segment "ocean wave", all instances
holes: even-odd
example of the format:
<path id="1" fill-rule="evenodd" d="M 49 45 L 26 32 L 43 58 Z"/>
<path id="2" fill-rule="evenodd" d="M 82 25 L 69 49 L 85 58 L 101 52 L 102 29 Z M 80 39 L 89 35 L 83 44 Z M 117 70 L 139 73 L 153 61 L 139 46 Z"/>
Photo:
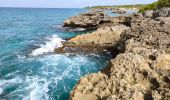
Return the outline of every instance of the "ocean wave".
<path id="1" fill-rule="evenodd" d="M 44 78 L 41 78 L 37 76 L 26 76 L 26 78 L 20 77 L 14 77 L 13 79 L 7 80 L 0 80 L 0 95 L 1 95 L 6 94 L 4 95 L 8 98 L 10 98 L 8 97 L 15 98 L 13 97 L 22 98 L 22 100 L 48 100 L 49 98 L 48 91 L 49 91 L 48 87 L 50 82 L 48 82 L 48 80 Z M 11 91 L 7 94 L 4 93 L 8 92 L 5 90 L 10 89 L 12 88 L 17 88 L 13 91 Z"/>
<path id="2" fill-rule="evenodd" d="M 62 42 L 64 42 L 64 40 L 63 40 L 56 35 L 51 36 L 53 37 L 48 37 L 48 41 L 44 44 L 42 44 L 41 43 L 40 48 L 38 48 L 32 51 L 33 52 L 29 55 L 34 56 L 40 55 L 46 53 L 53 52 L 55 48 L 58 48 L 63 46 Z"/>

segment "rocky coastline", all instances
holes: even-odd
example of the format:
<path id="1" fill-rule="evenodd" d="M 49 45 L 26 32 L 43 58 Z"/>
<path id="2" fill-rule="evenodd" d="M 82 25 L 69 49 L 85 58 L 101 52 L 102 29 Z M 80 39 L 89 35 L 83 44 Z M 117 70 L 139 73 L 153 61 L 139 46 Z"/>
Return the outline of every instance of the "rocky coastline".
<path id="1" fill-rule="evenodd" d="M 101 71 L 97 73 L 93 73 L 85 76 L 80 79 L 77 84 L 74 88 L 70 95 L 70 100 L 169 100 L 170 96 L 170 28 L 170 8 L 163 8 L 159 10 L 148 11 L 144 13 L 139 13 L 131 15 L 125 16 L 111 17 L 106 15 L 102 12 L 91 12 L 72 17 L 64 22 L 64 27 L 77 28 L 83 28 L 87 30 L 96 29 L 98 30 L 90 33 L 77 36 L 65 42 L 63 47 L 54 50 L 59 53 L 72 52 L 84 52 L 88 53 L 93 52 L 98 52 L 100 53 L 108 51 L 113 52 L 115 56 L 110 62 L 110 65 Z"/>

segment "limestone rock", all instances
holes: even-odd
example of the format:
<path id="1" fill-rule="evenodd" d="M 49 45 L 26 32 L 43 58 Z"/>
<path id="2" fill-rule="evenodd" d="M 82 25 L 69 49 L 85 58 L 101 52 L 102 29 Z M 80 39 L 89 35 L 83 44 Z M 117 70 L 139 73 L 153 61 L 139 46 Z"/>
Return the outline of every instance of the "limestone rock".
<path id="1" fill-rule="evenodd" d="M 121 34 L 130 28 L 126 27 L 128 26 L 120 25 L 116 25 L 118 26 L 108 27 L 99 28 L 97 31 L 87 34 L 80 35 L 76 37 L 69 40 L 68 42 L 75 43 L 73 44 L 80 45 L 103 45 L 101 46 L 109 45 L 113 45 L 117 44 L 117 43 L 120 39 Z"/>
<path id="2" fill-rule="evenodd" d="M 94 27 L 98 25 L 99 25 L 100 21 L 104 19 L 104 13 L 99 11 L 93 11 L 95 12 L 90 12 L 86 13 L 76 16 L 70 18 L 64 21 L 64 27 L 81 28 L 89 28 Z"/>
<path id="3" fill-rule="evenodd" d="M 79 96 L 74 94 L 78 93 L 81 95 L 88 95 L 92 94 L 98 98 L 98 100 L 169 100 L 170 96 L 170 48 L 169 50 L 170 44 L 170 34 L 168 30 L 169 20 L 168 22 L 169 17 L 161 17 L 163 18 L 154 19 L 146 18 L 142 18 L 143 20 L 137 18 L 131 19 L 131 25 L 130 29 L 126 30 L 119 38 L 119 40 L 124 40 L 124 44 L 125 48 L 124 52 L 119 54 L 115 58 L 111 60 L 111 64 L 108 69 L 103 71 L 102 73 L 100 72 L 88 75 L 80 79 L 80 80 L 72 92 L 70 98 L 76 98 Z M 79 41 L 83 41 L 81 39 L 84 39 L 92 37 L 89 33 L 86 38 L 81 38 Z M 111 31 L 104 31 L 105 34 Z M 100 43 L 99 41 L 95 43 Z"/>
<path id="4" fill-rule="evenodd" d="M 105 14 L 104 12 L 100 11 L 92 11 L 90 12 L 89 12 L 75 16 L 65 20 L 63 25 L 64 29 L 69 31 L 84 30 L 91 30 L 96 29 L 102 27 L 108 27 L 120 24 L 122 24 L 126 25 L 130 23 L 132 17 L 130 16 L 124 16 L 112 17 Z M 124 12 L 119 12 L 122 13 Z"/>
<path id="5" fill-rule="evenodd" d="M 163 8 L 159 10 L 155 10 L 153 16 L 156 17 L 170 17 L 170 8 Z"/>
<path id="6" fill-rule="evenodd" d="M 170 17 L 170 8 L 162 8 L 158 10 L 152 10 L 144 12 L 143 15 L 145 17 L 153 18 L 162 17 Z"/>

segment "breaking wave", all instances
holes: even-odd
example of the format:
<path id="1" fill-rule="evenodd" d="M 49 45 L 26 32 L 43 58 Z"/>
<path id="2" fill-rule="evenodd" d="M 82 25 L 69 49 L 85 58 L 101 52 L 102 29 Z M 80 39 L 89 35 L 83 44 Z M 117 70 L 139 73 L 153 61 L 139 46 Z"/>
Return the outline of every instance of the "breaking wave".
<path id="1" fill-rule="evenodd" d="M 40 55 L 46 53 L 53 52 L 55 48 L 58 48 L 63 46 L 62 42 L 64 42 L 64 40 L 63 40 L 56 35 L 54 35 L 52 36 L 47 38 L 48 41 L 44 44 L 42 44 L 41 43 L 40 48 L 38 48 L 32 51 L 33 52 L 29 55 L 34 56 Z"/>

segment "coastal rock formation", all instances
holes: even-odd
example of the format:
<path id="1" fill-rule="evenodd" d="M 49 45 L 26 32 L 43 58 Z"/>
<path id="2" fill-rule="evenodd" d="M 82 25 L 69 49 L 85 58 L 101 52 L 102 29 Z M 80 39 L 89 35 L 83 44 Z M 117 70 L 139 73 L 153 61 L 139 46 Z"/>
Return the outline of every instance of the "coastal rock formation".
<path id="1" fill-rule="evenodd" d="M 79 100 L 83 99 L 94 100 L 169 100 L 170 96 L 170 33 L 169 28 L 170 24 L 169 17 L 165 16 L 161 17 L 160 16 L 155 19 L 148 18 L 142 17 L 143 18 L 137 17 L 133 17 L 130 22 L 130 30 L 126 26 L 115 26 L 119 29 L 121 33 L 123 31 L 120 29 L 127 30 L 120 34 L 115 28 L 113 32 L 111 27 L 105 29 L 108 31 L 103 31 L 102 34 L 106 35 L 113 33 L 118 33 L 118 35 L 112 34 L 115 37 L 120 41 L 125 41 L 120 43 L 116 47 L 123 46 L 124 52 L 117 54 L 116 58 L 111 60 L 111 65 L 100 72 L 87 75 L 81 78 L 76 85 L 71 93 L 70 98 L 72 100 Z M 95 34 L 96 35 L 94 44 L 95 43 L 101 44 L 102 38 L 106 39 L 111 42 L 114 43 L 115 38 L 110 38 L 113 37 L 111 36 L 102 36 L 99 41 L 100 34 L 98 37 L 100 29 L 91 34 L 83 35 L 84 36 L 79 36 L 70 40 L 71 41 L 77 44 L 92 43 L 91 37 Z"/>
<path id="2" fill-rule="evenodd" d="M 122 16 L 112 17 L 107 15 L 102 11 L 94 10 L 96 11 L 92 11 L 87 13 L 81 14 L 77 16 L 72 17 L 64 21 L 64 23 L 63 27 L 67 30 L 89 30 L 96 29 L 102 27 L 108 27 L 120 24 L 124 24 L 126 25 L 130 23 L 132 17 L 130 16 Z"/>
<path id="3" fill-rule="evenodd" d="M 102 21 L 100 20 L 104 20 L 104 13 L 100 11 L 92 11 L 94 12 L 90 12 L 82 14 L 81 15 L 72 17 L 64 21 L 64 27 L 81 28 L 90 28 L 95 27 Z"/>
<path id="4" fill-rule="evenodd" d="M 122 24 L 128 26 L 129 26 L 132 20 L 132 16 L 118 16 L 116 17 L 110 17 L 109 21 L 110 20 L 112 24 L 113 25 Z"/>
<path id="5" fill-rule="evenodd" d="M 158 10 L 152 10 L 144 12 L 143 15 L 145 17 L 151 18 L 162 17 L 170 17 L 170 8 L 162 8 Z"/>
<path id="6" fill-rule="evenodd" d="M 112 9 L 112 13 L 125 14 L 127 12 L 124 10 L 116 9 Z"/>
<path id="7" fill-rule="evenodd" d="M 122 25 L 118 25 L 116 26 L 108 27 L 104 27 L 100 28 L 96 31 L 88 34 L 84 34 L 77 36 L 76 37 L 69 40 L 68 42 L 75 43 L 73 44 L 80 45 L 97 45 L 104 46 L 108 45 L 113 46 L 117 44 L 117 43 L 120 39 L 121 34 L 130 28 L 126 27 L 128 26 Z"/>
<path id="8" fill-rule="evenodd" d="M 154 17 L 170 17 L 170 8 L 163 8 L 159 10 L 155 10 L 154 13 Z"/>
<path id="9" fill-rule="evenodd" d="M 125 100 L 139 100 L 165 100 L 169 100 L 168 99 L 170 95 L 169 88 L 170 88 L 169 83 L 168 73 L 169 69 L 167 66 L 169 65 L 168 63 L 164 61 L 157 64 L 159 65 L 163 63 L 165 63 L 163 65 L 159 67 L 155 66 L 154 68 L 151 67 L 146 58 L 139 54 L 136 54 L 128 52 L 129 53 L 125 53 L 118 55 L 113 61 L 112 59 L 112 64 L 108 74 L 102 73 L 100 72 L 95 74 L 91 74 L 84 77 L 80 79 L 78 83 L 74 89 L 71 94 L 71 99 L 74 100 L 81 95 L 92 95 L 99 98 L 100 99 L 94 99 L 90 98 L 89 100 L 118 100 L 116 99 Z M 162 74 L 160 73 L 163 72 Z"/>
<path id="10" fill-rule="evenodd" d="M 108 16 L 103 12 L 105 11 L 96 10 L 94 11 L 92 11 L 72 17 L 64 21 L 64 25 L 63 26 L 65 30 L 74 31 L 80 31 L 96 29 L 102 27 L 108 27 L 113 26 L 119 24 L 123 24 L 129 26 L 131 24 L 132 18 L 135 16 L 129 16 L 123 15 L 125 16 L 120 16 L 114 17 Z M 170 8 L 163 8 L 159 10 L 155 10 L 147 11 L 143 13 L 139 13 L 137 14 L 141 16 L 139 17 L 147 18 L 151 18 L 166 17 L 170 17 Z M 116 9 L 112 9 L 114 13 L 125 13 L 125 11 L 124 10 Z"/>
<path id="11" fill-rule="evenodd" d="M 130 28 L 124 25 L 115 25 L 117 26 L 108 27 L 104 27 L 100 28 L 96 31 L 91 33 L 85 34 L 84 34 L 77 36 L 76 37 L 69 40 L 65 43 L 64 42 L 64 46 L 60 48 L 56 48 L 55 51 L 55 52 L 60 53 L 65 53 L 69 52 L 74 53 L 103 53 L 111 50 L 112 49 L 116 49 L 117 46 L 120 41 L 121 37 L 122 34 Z M 123 48 L 118 48 L 121 49 Z"/>

